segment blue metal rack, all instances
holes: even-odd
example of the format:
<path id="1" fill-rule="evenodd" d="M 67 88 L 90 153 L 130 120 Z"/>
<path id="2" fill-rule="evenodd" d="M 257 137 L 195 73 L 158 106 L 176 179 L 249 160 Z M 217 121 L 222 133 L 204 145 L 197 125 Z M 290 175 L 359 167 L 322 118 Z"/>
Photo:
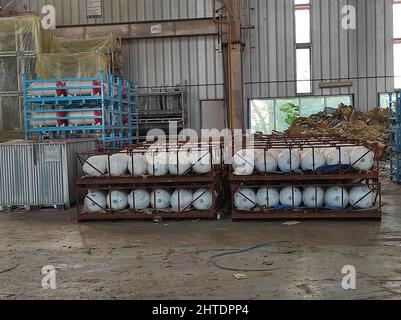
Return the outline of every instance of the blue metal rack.
<path id="1" fill-rule="evenodd" d="M 24 117 L 25 139 L 43 140 L 47 138 L 52 140 L 74 138 L 90 133 L 96 135 L 103 147 L 118 147 L 132 144 L 138 138 L 138 127 L 130 120 L 138 114 L 138 88 L 136 84 L 132 90 L 130 81 L 111 75 L 105 76 L 105 72 L 100 72 L 99 77 L 87 78 L 41 79 L 28 80 L 25 75 L 22 75 L 24 106 Z M 32 124 L 44 120 L 63 124 L 62 125 L 36 126 Z M 85 95 L 67 95 L 70 90 L 85 90 Z M 54 91 L 54 96 L 37 96 L 44 91 Z M 70 112 L 81 112 L 81 116 L 70 116 Z M 69 123 L 81 120 L 80 124 L 71 124 Z M 57 91 L 63 91 L 63 95 L 56 95 Z M 45 119 L 38 117 L 47 114 Z M 47 113 L 53 113 L 50 118 Z M 86 112 L 91 113 L 86 116 Z"/>
<path id="2" fill-rule="evenodd" d="M 393 93 L 389 93 L 389 150 L 390 174 L 392 179 L 397 183 L 401 183 L 401 91 L 396 91 Z"/>

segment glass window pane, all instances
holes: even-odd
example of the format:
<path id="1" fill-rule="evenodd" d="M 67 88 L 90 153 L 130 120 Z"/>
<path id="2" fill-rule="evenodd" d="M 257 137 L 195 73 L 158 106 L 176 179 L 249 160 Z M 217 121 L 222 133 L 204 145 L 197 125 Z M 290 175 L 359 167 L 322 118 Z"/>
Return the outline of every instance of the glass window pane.
<path id="1" fill-rule="evenodd" d="M 309 4 L 310 2 L 310 0 L 294 0 L 295 5 Z"/>
<path id="2" fill-rule="evenodd" d="M 393 22 L 394 38 L 401 38 L 401 4 L 394 4 L 393 7 Z"/>
<path id="3" fill-rule="evenodd" d="M 297 74 L 297 92 L 300 93 L 310 93 L 311 91 L 311 84 L 310 77 L 311 79 L 310 53 L 310 49 L 297 49 L 296 52 Z"/>
<path id="4" fill-rule="evenodd" d="M 397 43 L 398 44 L 394 44 L 394 77 L 395 75 L 394 82 L 394 88 L 396 89 L 400 89 L 401 87 L 401 44 Z"/>
<path id="5" fill-rule="evenodd" d="M 308 10 L 296 10 L 295 12 L 296 34 L 296 43 L 310 43 L 310 11 Z"/>
<path id="6" fill-rule="evenodd" d="M 338 108 L 340 104 L 349 105 L 351 105 L 352 101 L 350 96 L 332 96 L 334 97 L 330 97 L 326 98 L 326 107 L 330 108 L 334 108 L 334 109 Z"/>
<path id="7" fill-rule="evenodd" d="M 303 117 L 308 117 L 310 116 L 321 112 L 324 111 L 325 105 L 324 98 L 304 98 L 300 99 L 300 116 Z"/>
<path id="8" fill-rule="evenodd" d="M 253 133 L 258 132 L 262 132 L 265 134 L 271 134 L 275 128 L 274 115 L 274 100 L 255 100 L 250 101 L 250 107 L 251 129 Z"/>
<path id="9" fill-rule="evenodd" d="M 283 132 L 289 128 L 292 120 L 295 118 L 299 117 L 299 112 L 297 112 L 299 105 L 299 100 L 297 99 L 289 99 L 285 100 L 283 99 L 279 99 L 281 100 L 276 100 L 276 131 L 281 132 Z M 289 110 L 285 111 L 283 109 L 286 105 L 287 104 L 291 104 L 295 105 L 296 108 L 291 109 L 290 107 Z"/>

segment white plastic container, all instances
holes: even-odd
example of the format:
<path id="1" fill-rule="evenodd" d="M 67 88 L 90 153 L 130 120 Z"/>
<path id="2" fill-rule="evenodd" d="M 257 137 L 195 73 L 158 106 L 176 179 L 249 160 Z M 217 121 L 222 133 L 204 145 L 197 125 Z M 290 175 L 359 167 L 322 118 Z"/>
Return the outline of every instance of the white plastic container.
<path id="1" fill-rule="evenodd" d="M 179 190 L 175 190 L 171 196 L 170 200 L 173 212 L 184 211 L 189 211 L 191 208 L 193 197 L 193 195 L 192 191 L 188 190 L 181 189 Z"/>
<path id="2" fill-rule="evenodd" d="M 268 151 L 264 152 L 263 149 L 256 157 L 256 170 L 260 172 L 268 172 L 273 173 L 271 172 L 276 172 L 278 167 L 277 162 L 277 158 L 274 152 Z"/>
<path id="3" fill-rule="evenodd" d="M 330 187 L 326 192 L 325 199 L 325 203 L 328 208 L 331 209 L 335 210 L 344 209 L 348 206 L 349 202 L 349 195 L 348 191 L 344 188 L 340 187 Z"/>
<path id="4" fill-rule="evenodd" d="M 283 172 L 288 172 L 295 171 L 299 169 L 301 164 L 299 153 L 293 150 L 290 153 L 290 150 L 285 150 L 280 153 L 280 154 L 278 158 L 278 165 L 279 169 Z"/>
<path id="5" fill-rule="evenodd" d="M 301 158 L 301 166 L 302 170 L 308 171 L 312 170 L 316 170 L 324 166 L 325 166 L 326 162 L 324 157 L 319 150 L 314 150 L 310 149 L 303 152 L 302 151 Z"/>
<path id="6" fill-rule="evenodd" d="M 68 119 L 68 124 L 72 126 L 94 125 L 101 125 L 103 121 L 102 120 L 102 112 L 98 110 L 94 110 L 96 111 L 84 111 L 72 112 L 68 112 L 67 116 L 73 119 Z"/>
<path id="7" fill-rule="evenodd" d="M 306 207 L 311 208 L 319 208 L 323 206 L 325 201 L 325 192 L 323 188 L 319 187 L 308 187 L 303 190 L 303 202 Z"/>
<path id="8" fill-rule="evenodd" d="M 148 166 L 147 159 L 145 155 L 139 154 L 133 154 L 132 156 L 128 156 L 128 170 L 131 175 L 136 176 L 143 176 L 147 174 Z"/>
<path id="9" fill-rule="evenodd" d="M 350 158 L 349 154 L 345 148 L 338 149 L 334 148 L 331 148 L 326 150 L 324 154 L 327 166 L 332 166 L 341 164 L 342 165 L 349 165 L 350 163 Z"/>
<path id="10" fill-rule="evenodd" d="M 255 162 L 255 150 L 246 149 L 240 151 L 234 156 L 232 160 L 232 164 L 234 171 L 234 175 L 244 176 L 253 174 L 254 170 Z"/>
<path id="11" fill-rule="evenodd" d="M 234 197 L 234 201 L 235 207 L 239 210 L 244 210 L 248 211 L 253 209 L 256 205 L 256 196 L 255 192 L 251 189 L 247 188 L 241 188 L 235 193 Z"/>
<path id="12" fill-rule="evenodd" d="M 352 164 L 353 168 L 362 171 L 368 171 L 372 169 L 374 165 L 374 153 L 368 150 L 367 148 L 363 147 L 355 147 L 350 153 L 350 163 Z"/>
<path id="13" fill-rule="evenodd" d="M 280 201 L 283 206 L 295 207 L 300 207 L 302 203 L 302 193 L 300 189 L 296 187 L 287 187 L 280 191 Z"/>
<path id="14" fill-rule="evenodd" d="M 148 173 L 153 176 L 164 176 L 168 174 L 168 154 L 165 152 L 159 152 L 161 153 L 154 154 L 152 153 L 147 155 L 148 169 Z"/>
<path id="15" fill-rule="evenodd" d="M 113 190 L 113 191 L 109 193 L 107 197 L 106 202 L 108 208 L 114 211 L 119 211 L 124 209 L 127 208 L 128 204 L 128 197 L 126 193 L 121 191 L 115 190 Z"/>
<path id="16" fill-rule="evenodd" d="M 190 157 L 188 153 L 184 151 L 179 151 L 181 152 L 173 152 L 169 153 L 168 160 L 169 160 L 169 164 L 168 168 L 171 175 L 183 175 L 189 172 L 191 168 L 191 161 Z"/>
<path id="17" fill-rule="evenodd" d="M 265 207 L 269 208 L 276 207 L 278 206 L 280 202 L 280 198 L 279 193 L 276 189 L 260 188 L 257 193 L 256 197 L 257 203 L 260 207 Z"/>
<path id="18" fill-rule="evenodd" d="M 70 96 L 85 96 L 100 95 L 101 93 L 101 82 L 94 80 L 92 81 L 73 81 L 67 82 L 66 86 L 73 87 L 77 87 L 73 89 L 69 87 L 67 90 L 67 94 Z M 95 87 L 95 86 L 100 88 L 81 88 L 84 87 Z"/>
<path id="19" fill-rule="evenodd" d="M 62 87 L 66 86 L 61 82 L 34 82 L 36 83 L 32 83 L 29 87 L 31 89 L 40 89 L 42 90 L 38 90 L 28 91 L 31 96 L 36 97 L 59 97 L 65 95 L 66 93 L 65 89 Z M 58 88 L 56 89 L 52 89 L 50 90 L 46 88 L 48 88 Z"/>
<path id="20" fill-rule="evenodd" d="M 100 191 L 94 190 L 89 190 L 87 196 L 84 201 L 84 204 L 86 212 L 91 213 L 104 213 L 106 208 L 106 197 L 104 193 Z"/>
<path id="21" fill-rule="evenodd" d="M 165 209 L 169 208 L 171 203 L 170 202 L 171 197 L 170 193 L 166 190 L 162 189 L 157 189 L 151 193 L 151 207 L 158 210 L 161 209 Z"/>
<path id="22" fill-rule="evenodd" d="M 198 150 L 200 151 L 192 151 L 191 156 L 192 165 L 193 167 L 192 168 L 195 173 L 201 174 L 205 174 L 211 172 L 212 168 L 212 161 L 210 152 L 206 151 L 202 151 Z"/>
<path id="23" fill-rule="evenodd" d="M 354 208 L 359 209 L 368 209 L 372 207 L 373 207 L 376 197 L 376 193 L 372 191 L 369 187 L 365 185 L 366 186 L 360 186 L 352 188 L 349 194 L 350 198 L 350 203 Z"/>
<path id="24" fill-rule="evenodd" d="M 200 189 L 196 191 L 195 192 L 192 199 L 194 208 L 199 211 L 207 211 L 211 209 L 213 204 L 213 196 L 211 192 L 206 189 Z"/>
<path id="25" fill-rule="evenodd" d="M 109 159 L 110 163 L 110 175 L 113 176 L 121 176 L 127 173 L 128 169 L 128 158 L 129 158 L 127 154 L 118 153 L 118 154 L 111 155 Z"/>
<path id="26" fill-rule="evenodd" d="M 67 114 L 64 112 L 48 112 L 44 113 L 35 113 L 31 115 L 32 118 L 37 120 L 30 120 L 30 125 L 33 127 L 45 127 L 52 126 L 56 127 L 57 126 L 62 126 L 67 124 L 67 120 L 59 119 L 60 118 L 66 117 Z M 48 120 L 51 119 L 53 120 Z"/>
<path id="27" fill-rule="evenodd" d="M 148 191 L 143 189 L 137 189 L 132 191 L 128 197 L 128 203 L 130 208 L 134 210 L 143 210 L 149 207 L 150 205 L 150 195 Z"/>
<path id="28" fill-rule="evenodd" d="M 107 170 L 107 165 L 108 157 L 103 155 L 99 155 L 101 156 L 93 156 L 91 157 L 84 163 L 83 168 L 83 172 L 87 175 L 91 177 L 100 177 L 106 174 Z"/>

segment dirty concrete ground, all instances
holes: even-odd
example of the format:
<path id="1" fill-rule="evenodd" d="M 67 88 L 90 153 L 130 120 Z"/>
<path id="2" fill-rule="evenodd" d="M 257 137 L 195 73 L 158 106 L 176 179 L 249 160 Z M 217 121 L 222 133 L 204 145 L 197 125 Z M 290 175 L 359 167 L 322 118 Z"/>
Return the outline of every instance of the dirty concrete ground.
<path id="1" fill-rule="evenodd" d="M 0 299 L 401 299 L 401 187 L 393 184 L 385 184 L 383 192 L 384 210 L 386 214 L 382 221 L 304 221 L 300 224 L 287 226 L 281 222 L 242 222 L 234 223 L 229 220 L 217 221 L 168 221 L 158 224 L 150 222 L 92 222 L 81 224 L 75 223 L 75 210 L 60 212 L 48 210 L 37 213 L 0 214 Z M 226 267 L 241 269 L 276 269 L 268 272 L 237 272 L 220 269 L 208 260 L 211 256 L 220 252 L 215 249 L 245 248 L 278 240 L 289 241 L 293 244 L 279 244 L 243 254 L 221 257 L 215 261 Z M 345 291 L 341 288 L 342 269 L 346 264 L 356 267 L 357 277 L 357 290 Z M 42 279 L 41 270 L 44 265 L 52 265 L 58 270 L 56 274 L 57 290 L 44 290 L 41 285 Z M 244 273 L 248 278 L 239 281 L 234 277 L 234 273 Z M 295 248 L 300 248 L 294 253 L 287 253 Z"/>

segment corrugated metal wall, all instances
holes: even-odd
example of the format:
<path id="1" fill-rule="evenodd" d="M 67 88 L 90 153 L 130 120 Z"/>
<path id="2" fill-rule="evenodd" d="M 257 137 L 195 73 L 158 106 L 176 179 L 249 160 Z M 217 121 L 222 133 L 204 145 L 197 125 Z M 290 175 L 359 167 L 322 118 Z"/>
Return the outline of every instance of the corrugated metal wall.
<path id="1" fill-rule="evenodd" d="M 56 11 L 60 13 L 57 18 L 57 25 L 64 25 L 87 24 L 106 23 L 130 22 L 152 20 L 177 19 L 212 17 L 212 0 L 103 0 L 103 17 L 99 19 L 88 19 L 86 16 L 86 0 L 28 0 L 30 10 L 40 12 L 41 8 L 46 4 L 55 5 Z"/>
<path id="2" fill-rule="evenodd" d="M 129 40 L 123 41 L 123 52 L 126 77 L 138 82 L 140 87 L 149 87 L 165 85 L 175 85 L 181 82 L 187 81 L 189 88 L 189 106 L 191 111 L 190 126 L 196 129 L 200 128 L 200 100 L 209 99 L 224 99 L 222 56 L 217 36 L 198 36 L 190 37 L 138 40 Z M 100 19 L 86 19 L 86 0 L 30 0 L 30 10 L 39 11 L 44 4 L 54 4 L 57 14 L 57 25 L 68 25 L 94 23 L 102 23 L 133 22 L 151 20 L 163 20 L 212 17 L 212 0 L 104 0 L 104 17 Z"/>
<path id="3" fill-rule="evenodd" d="M 367 110 L 377 106 L 377 93 L 392 90 L 393 82 L 392 17 L 392 0 L 311 0 L 312 38 L 312 78 L 318 80 L 313 83 L 313 95 L 346 94 L 355 94 L 355 104 L 362 110 Z M 194 129 L 199 127 L 199 99 L 224 99 L 222 58 L 215 36 L 202 37 L 139 40 L 125 41 L 123 46 L 126 69 L 130 78 L 138 81 L 140 86 L 173 85 L 180 81 L 187 80 L 191 86 L 190 97 L 190 106 L 193 111 L 191 122 Z M 244 55 L 244 80 L 245 84 L 244 103 L 250 98 L 271 97 L 287 97 L 296 95 L 295 40 L 295 28 L 293 0 L 244 0 L 244 20 L 246 24 L 255 25 L 256 30 L 244 30 L 246 45 Z M 54 4 L 58 13 L 58 25 L 174 19 L 211 17 L 212 0 L 104 0 L 104 17 L 100 19 L 86 19 L 86 0 L 29 0 L 29 10 L 39 11 L 44 4 Z M 342 15 L 341 10 L 344 5 L 354 5 L 357 12 L 357 30 L 344 30 L 341 26 Z M 319 79 L 336 79 L 339 78 L 353 78 L 353 88 L 319 90 Z M 26 1 L 20 1 L 20 6 Z"/>
<path id="4" fill-rule="evenodd" d="M 313 95 L 355 94 L 355 104 L 363 111 L 374 108 L 378 102 L 378 93 L 393 90 L 393 80 L 392 19 L 392 0 L 311 0 L 312 69 L 313 87 Z M 245 2 L 247 7 L 245 18 L 248 24 L 255 25 L 257 29 L 245 32 L 247 43 L 244 58 L 244 68 L 245 98 L 272 97 L 289 97 L 297 95 L 294 81 L 296 77 L 295 64 L 294 15 L 293 0 L 250 0 Z M 357 30 L 346 30 L 342 28 L 341 23 L 343 16 L 340 10 L 346 5 L 352 5 L 356 8 L 357 16 Z M 319 85 L 320 79 L 352 78 L 353 88 L 320 90 Z"/>
<path id="5" fill-rule="evenodd" d="M 198 37 L 189 37 L 124 41 L 123 46 L 123 50 L 125 69 L 130 75 L 131 79 L 137 80 L 140 86 L 146 87 L 166 85 L 174 85 L 187 81 L 189 88 L 189 105 L 191 112 L 190 126 L 195 129 L 199 129 L 200 125 L 200 100 L 211 99 L 220 99 L 224 98 L 222 55 L 219 49 L 219 45 L 215 36 L 200 36 Z"/>

